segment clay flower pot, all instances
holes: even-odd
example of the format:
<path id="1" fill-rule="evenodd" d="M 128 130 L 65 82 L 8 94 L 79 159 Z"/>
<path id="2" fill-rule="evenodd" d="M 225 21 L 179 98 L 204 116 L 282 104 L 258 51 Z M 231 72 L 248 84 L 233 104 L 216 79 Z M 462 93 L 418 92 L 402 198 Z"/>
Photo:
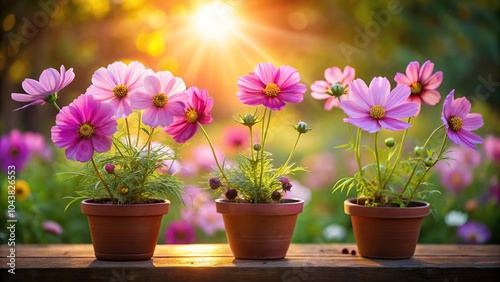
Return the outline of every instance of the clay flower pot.
<path id="1" fill-rule="evenodd" d="M 157 243 L 162 216 L 168 212 L 170 202 L 166 200 L 158 201 L 157 203 L 117 205 L 96 203 L 92 200 L 84 200 L 81 204 L 81 209 L 82 213 L 87 215 L 95 254 L 96 258 L 102 260 L 116 260 L 120 261 L 135 260 L 147 260 L 152 257 Z"/>
<path id="2" fill-rule="evenodd" d="M 233 255 L 238 259 L 281 259 L 285 257 L 291 241 L 298 214 L 302 212 L 304 201 L 299 199 L 284 199 L 284 203 L 276 204 L 231 203 L 218 199 L 216 202 L 216 208 L 217 212 L 222 214 L 224 222 L 227 238 Z"/>
<path id="3" fill-rule="evenodd" d="M 422 201 L 411 201 L 410 205 L 404 208 L 398 207 L 373 207 L 356 204 L 356 198 L 352 198 L 344 201 L 344 210 L 346 214 L 350 215 L 358 251 L 363 257 L 389 259 L 405 259 L 413 256 L 418 241 L 422 220 L 426 216 L 430 213 L 430 204 Z"/>

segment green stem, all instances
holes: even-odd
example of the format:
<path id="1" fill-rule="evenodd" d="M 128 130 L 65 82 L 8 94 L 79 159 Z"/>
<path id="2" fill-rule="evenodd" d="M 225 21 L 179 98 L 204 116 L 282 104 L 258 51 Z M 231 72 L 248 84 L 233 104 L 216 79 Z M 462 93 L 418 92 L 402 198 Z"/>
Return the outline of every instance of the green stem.
<path id="1" fill-rule="evenodd" d="M 302 134 L 302 133 L 299 132 L 298 136 L 297 137 L 294 145 L 288 157 L 288 158 L 283 166 L 284 169 L 288 164 L 292 158 L 294 154 L 296 148 L 300 138 Z"/>
<path id="2" fill-rule="evenodd" d="M 103 185 L 107 191 L 110 196 L 112 204 L 115 202 L 114 199 L 114 198 L 109 188 L 106 184 L 102 176 L 97 167 L 93 158 L 91 158 L 91 161 L 96 172 Z"/>
<path id="3" fill-rule="evenodd" d="M 61 109 L 57 104 L 55 101 L 51 104 L 53 104 L 55 108 L 59 111 L 61 111 Z"/>
<path id="4" fill-rule="evenodd" d="M 126 127 L 127 131 L 127 136 L 128 144 L 131 148 L 132 146 L 132 144 L 130 134 L 129 126 L 128 122 L 128 118 L 125 118 Z"/>
<path id="5" fill-rule="evenodd" d="M 391 170 L 388 176 L 382 186 L 382 189 L 384 189 L 388 182 L 391 178 L 395 170 L 399 163 L 400 158 L 402 154 L 402 152 L 406 138 L 409 128 L 406 128 L 404 132 L 402 138 L 400 146 L 399 144 L 398 154 L 396 160 L 393 165 Z M 411 119 L 411 117 L 409 117 L 407 122 L 410 123 Z"/>
<path id="6" fill-rule="evenodd" d="M 198 122 L 198 124 L 207 140 L 211 149 L 214 159 L 221 175 L 226 181 L 227 182 L 229 181 L 225 174 L 223 169 L 219 162 L 212 142 L 209 136 L 204 128 L 201 123 Z"/>
<path id="7" fill-rule="evenodd" d="M 250 143 L 251 157 L 252 161 L 255 161 L 254 153 L 253 134 L 252 126 L 249 126 L 249 133 Z"/>
<path id="8" fill-rule="evenodd" d="M 262 188 L 262 184 L 264 167 L 264 159 L 265 143 L 267 136 L 271 119 L 271 115 L 272 113 L 270 110 L 268 116 L 267 123 L 265 123 L 265 117 L 267 113 L 267 107 L 264 112 L 262 133 L 263 135 L 261 143 L 261 158 L 260 163 L 261 161 L 261 166 L 259 184 L 259 188 Z"/>
<path id="9" fill-rule="evenodd" d="M 141 111 L 137 111 L 138 115 L 138 119 L 137 134 L 136 143 L 135 147 L 137 148 L 139 143 L 140 136 L 141 124 Z"/>
<path id="10" fill-rule="evenodd" d="M 361 176 L 363 176 L 363 173 L 361 163 L 360 154 L 361 132 L 361 128 L 358 128 L 355 145 L 354 144 L 355 148 L 354 149 L 359 172 L 360 172 Z"/>
<path id="11" fill-rule="evenodd" d="M 379 179 L 378 186 L 379 187 L 378 192 L 381 193 L 382 185 L 381 187 L 382 179 L 380 167 L 380 160 L 379 156 L 377 140 L 378 140 L 378 132 L 375 132 L 374 137 L 374 147 L 376 160 L 377 164 L 378 178 Z"/>

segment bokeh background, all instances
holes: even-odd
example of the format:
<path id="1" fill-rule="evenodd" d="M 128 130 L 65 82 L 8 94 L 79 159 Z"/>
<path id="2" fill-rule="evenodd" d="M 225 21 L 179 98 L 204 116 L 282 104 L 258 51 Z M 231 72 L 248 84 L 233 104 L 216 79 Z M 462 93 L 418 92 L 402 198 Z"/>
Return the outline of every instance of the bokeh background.
<path id="1" fill-rule="evenodd" d="M 30 157 L 23 169 L 17 171 L 18 191 L 16 206 L 19 221 L 16 239 L 18 243 L 90 243 L 86 218 L 80 214 L 78 203 L 63 211 L 69 200 L 63 197 L 74 195 L 75 182 L 65 180 L 63 172 L 79 168 L 80 164 L 65 160 L 63 151 L 52 146 L 49 133 L 57 112 L 51 105 L 30 107 L 21 111 L 12 111 L 22 105 L 11 100 L 10 93 L 24 93 L 20 83 L 26 78 L 37 79 L 45 68 L 73 68 L 76 76 L 73 82 L 60 93 L 59 106 L 65 106 L 88 88 L 94 71 L 116 61 L 139 61 L 155 71 L 168 70 L 185 81 L 187 85 L 207 89 L 216 102 L 213 111 L 214 123 L 206 127 L 221 153 L 230 156 L 242 150 L 239 129 L 234 127 L 233 117 L 254 110 L 240 104 L 236 96 L 238 76 L 247 75 L 258 63 L 269 61 L 276 65 L 291 65 L 299 71 L 302 81 L 308 88 L 316 80 L 322 80 L 325 68 L 351 66 L 356 69 L 356 77 L 368 81 L 377 76 L 386 76 L 395 87 L 394 74 L 405 71 L 408 62 L 431 60 L 445 76 L 439 90 L 443 99 L 454 88 L 456 97 L 466 96 L 472 103 L 472 111 L 482 114 L 486 125 L 476 132 L 488 141 L 476 151 L 455 148 L 457 162 L 448 167 L 436 170 L 431 180 L 442 194 L 430 197 L 434 215 L 425 218 L 420 243 L 500 243 L 499 125 L 500 93 L 500 1 L 451 1 L 405 0 L 379 1 L 220 0 L 214 1 L 77 0 L 2 1 L 0 15 L 2 34 L 0 60 L 0 128 L 2 136 L 20 135 L 30 149 Z M 294 161 L 309 168 L 309 172 L 296 174 L 293 181 L 292 196 L 305 198 L 307 203 L 296 228 L 293 241 L 299 243 L 354 242 L 349 216 L 343 214 L 343 200 L 350 195 L 330 192 L 335 181 L 352 173 L 352 154 L 333 147 L 346 142 L 347 128 L 341 120 L 344 114 L 338 109 L 324 111 L 322 101 L 312 100 L 309 89 L 302 103 L 290 106 L 275 115 L 275 124 L 293 124 L 303 119 L 314 129 L 302 138 Z M 189 243 L 226 242 L 220 215 L 216 214 L 212 195 L 198 188 L 206 188 L 205 179 L 211 165 L 203 136 L 198 133 L 182 151 L 183 176 L 187 188 L 186 205 L 177 204 L 164 219 L 159 243 Z M 408 150 L 421 143 L 440 122 L 441 101 L 436 107 L 425 107 L 413 124 Z M 279 161 L 287 157 L 292 133 L 289 126 L 274 127 L 268 147 Z M 0 213 L 0 242 L 6 239 L 7 182 L 4 170 L 1 175 Z"/>

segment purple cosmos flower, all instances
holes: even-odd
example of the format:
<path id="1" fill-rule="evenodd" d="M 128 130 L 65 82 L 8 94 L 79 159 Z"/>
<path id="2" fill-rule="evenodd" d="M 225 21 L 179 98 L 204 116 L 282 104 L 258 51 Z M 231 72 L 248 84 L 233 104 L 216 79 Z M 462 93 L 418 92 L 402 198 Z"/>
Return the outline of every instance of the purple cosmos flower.
<path id="1" fill-rule="evenodd" d="M 485 139 L 483 147 L 484 147 L 485 154 L 487 158 L 497 163 L 500 163 L 500 138 L 492 135 L 490 135 Z"/>
<path id="2" fill-rule="evenodd" d="M 348 88 L 355 76 L 355 69 L 349 66 L 346 66 L 343 71 L 337 67 L 332 67 L 325 70 L 324 75 L 326 80 L 318 80 L 314 82 L 311 86 L 311 96 L 315 99 L 322 100 L 326 99 L 324 107 L 325 110 L 330 110 L 334 107 L 340 107 L 339 99 L 343 101 L 347 100 L 348 95 L 344 94 L 339 97 L 334 96 L 325 93 L 331 91 L 331 88 L 334 84 L 339 83 L 343 86 L 344 89 Z"/>
<path id="3" fill-rule="evenodd" d="M 482 143 L 484 139 L 470 131 L 480 128 L 484 124 L 481 114 L 470 113 L 471 105 L 469 101 L 465 97 L 454 99 L 454 90 L 452 90 L 445 99 L 444 104 L 443 102 L 442 120 L 447 129 L 447 136 L 456 144 L 462 144 L 470 148 L 477 149 L 474 144 Z"/>
<path id="4" fill-rule="evenodd" d="M 165 128 L 165 131 L 172 136 L 175 141 L 179 143 L 183 143 L 190 139 L 198 131 L 198 123 L 205 124 L 211 123 L 213 119 L 210 112 L 213 106 L 213 98 L 209 97 L 208 92 L 204 89 L 198 90 L 198 88 L 193 86 L 188 89 L 188 97 L 184 111 L 184 116 L 176 116 L 173 123 L 169 126 Z"/>
<path id="5" fill-rule="evenodd" d="M 293 103 L 297 103 L 301 102 L 306 91 L 306 86 L 300 83 L 300 76 L 295 68 L 288 66 L 282 66 L 278 69 L 272 64 L 268 62 L 259 64 L 255 67 L 254 72 L 250 72 L 249 75 L 240 77 L 237 84 L 241 91 L 236 92 L 239 99 L 243 104 L 255 106 L 263 104 L 264 106 L 273 110 L 280 110 L 286 106 L 285 102 Z"/>
<path id="6" fill-rule="evenodd" d="M 439 102 L 441 97 L 439 92 L 436 90 L 440 85 L 443 79 L 443 75 L 441 71 L 439 71 L 433 74 L 434 64 L 428 60 L 420 68 L 419 63 L 415 61 L 410 63 L 407 67 L 406 71 L 406 75 L 399 73 L 396 74 L 394 78 L 398 85 L 408 85 L 411 89 L 411 94 L 407 101 L 418 103 L 418 110 L 416 114 L 417 116 L 421 108 L 421 101 L 431 106 L 435 105 Z"/>
<path id="7" fill-rule="evenodd" d="M 55 235 L 61 235 L 63 231 L 63 228 L 56 222 L 47 220 L 42 223 L 42 226 L 43 230 L 49 233 L 51 233 Z"/>
<path id="8" fill-rule="evenodd" d="M 196 238 L 195 230 L 193 226 L 186 222 L 181 220 L 182 221 L 174 221 L 170 223 L 165 232 L 165 243 L 170 244 L 190 244 L 195 242 Z"/>
<path id="9" fill-rule="evenodd" d="M 58 92 L 72 82 L 75 76 L 72 68 L 66 71 L 64 65 L 62 65 L 59 72 L 53 68 L 45 69 L 41 74 L 38 81 L 33 79 L 27 78 L 22 82 L 22 87 L 28 94 L 18 93 L 12 93 L 11 98 L 16 101 L 21 102 L 32 102 L 16 109 L 16 111 L 32 105 L 42 105 L 48 102 L 55 101 Z M 56 97 L 51 98 L 52 94 Z"/>
<path id="10" fill-rule="evenodd" d="M 133 109 L 142 110 L 144 109 L 143 116 L 143 123 L 152 127 L 162 126 L 167 126 L 171 124 L 174 116 L 182 116 L 184 112 L 184 102 L 186 99 L 186 88 L 185 84 L 181 78 L 175 77 L 168 71 L 162 71 L 155 74 L 146 76 L 144 80 L 144 91 L 138 91 L 136 95 L 131 95 L 130 98 L 131 105 Z"/>
<path id="11" fill-rule="evenodd" d="M 15 129 L 8 134 L 2 135 L 0 139 L 0 154 L 1 168 L 6 174 L 9 171 L 15 170 L 17 174 L 20 173 L 30 158 L 30 152 L 29 147 L 26 142 L 21 132 Z M 14 167 L 13 169 L 9 169 L 9 165 L 12 168 L 13 165 Z"/>
<path id="12" fill-rule="evenodd" d="M 466 243 L 479 244 L 485 243 L 489 240 L 491 236 L 491 232 L 485 224 L 474 221 L 469 221 L 458 228 L 457 233 L 462 240 Z"/>
<path id="13" fill-rule="evenodd" d="M 116 117 L 119 118 L 127 117 L 133 110 L 130 104 L 129 98 L 136 93 L 144 91 L 143 87 L 144 77 L 153 74 L 152 70 L 148 69 L 141 63 L 135 61 L 127 65 L 122 62 L 116 62 L 110 65 L 106 68 L 100 68 L 92 75 L 92 85 L 87 89 L 86 94 L 92 95 L 96 100 L 109 102 L 113 107 Z"/>
<path id="14" fill-rule="evenodd" d="M 56 117 L 56 125 L 52 127 L 51 131 L 52 135 L 52 140 L 57 147 L 61 148 L 66 147 L 66 157 L 69 159 L 85 162 L 89 160 L 93 157 L 94 151 L 101 152 L 106 152 L 111 148 L 112 142 L 111 136 L 117 131 L 117 123 L 113 115 L 113 108 L 108 104 L 97 101 L 90 95 L 81 95 L 69 105 L 63 108 Z"/>
<path id="15" fill-rule="evenodd" d="M 378 132 L 383 127 L 390 130 L 401 130 L 410 127 L 409 123 L 398 120 L 398 118 L 406 118 L 414 115 L 418 110 L 417 103 L 405 102 L 410 94 L 410 88 L 404 85 L 398 86 L 391 91 L 389 82 L 386 78 L 376 77 L 371 82 L 369 88 L 363 80 L 359 79 L 354 80 L 352 84 L 349 96 L 349 100 L 341 102 L 340 106 L 350 118 L 344 118 L 344 122 L 348 122 L 370 133 Z"/>

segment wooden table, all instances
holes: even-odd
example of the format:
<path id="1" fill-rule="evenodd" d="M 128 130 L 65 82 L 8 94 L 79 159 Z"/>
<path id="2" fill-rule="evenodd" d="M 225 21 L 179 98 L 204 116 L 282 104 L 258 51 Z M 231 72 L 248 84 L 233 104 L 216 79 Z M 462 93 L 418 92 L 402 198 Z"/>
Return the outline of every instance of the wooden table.
<path id="1" fill-rule="evenodd" d="M 127 262 L 101 261 L 95 259 L 91 245 L 17 245 L 15 251 L 15 274 L 9 274 L 9 249 L 6 245 L 0 246 L 1 262 L 1 281 L 165 281 L 255 281 L 259 282 L 270 281 L 287 281 L 291 282 L 308 281 L 437 281 L 443 282 L 482 281 L 500 281 L 500 245 L 418 245 L 414 258 L 403 260 L 381 260 L 364 258 L 358 255 L 343 254 L 341 249 L 356 250 L 356 246 L 352 244 L 299 244 L 291 245 L 286 258 L 281 260 L 239 260 L 233 258 L 229 248 L 226 244 L 207 244 L 203 245 L 158 245 L 152 260 Z"/>

